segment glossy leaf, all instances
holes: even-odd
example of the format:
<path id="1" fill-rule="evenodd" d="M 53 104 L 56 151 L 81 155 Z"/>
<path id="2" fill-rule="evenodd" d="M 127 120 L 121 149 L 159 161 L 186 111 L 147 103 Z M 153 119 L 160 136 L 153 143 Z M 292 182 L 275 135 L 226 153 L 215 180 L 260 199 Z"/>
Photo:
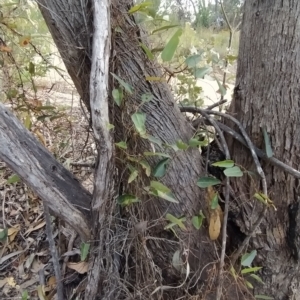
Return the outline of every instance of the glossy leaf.
<path id="1" fill-rule="evenodd" d="M 153 99 L 153 95 L 150 93 L 146 93 L 142 95 L 141 98 L 142 102 L 146 103 L 151 101 Z"/>
<path id="2" fill-rule="evenodd" d="M 223 172 L 227 177 L 241 177 L 243 176 L 243 172 L 241 170 L 238 166 L 233 166 L 235 167 L 225 169 Z"/>
<path id="3" fill-rule="evenodd" d="M 137 177 L 138 175 L 138 171 L 136 170 L 134 170 L 130 175 L 128 179 L 128 183 L 130 183 L 134 181 Z"/>
<path id="4" fill-rule="evenodd" d="M 201 210 L 198 216 L 193 216 L 192 219 L 192 223 L 194 227 L 198 230 L 201 228 L 203 221 L 205 217 L 203 213 L 202 212 Z"/>
<path id="5" fill-rule="evenodd" d="M 140 201 L 136 196 L 128 194 L 122 194 L 124 195 L 119 196 L 117 201 L 118 201 L 119 204 L 123 206 L 127 206 L 133 203 L 141 202 Z"/>
<path id="6" fill-rule="evenodd" d="M 178 29 L 175 33 L 171 38 L 163 50 L 161 54 L 161 57 L 164 62 L 170 61 L 172 59 L 179 44 L 179 39 L 182 34 L 182 29 Z"/>
<path id="7" fill-rule="evenodd" d="M 118 106 L 121 106 L 123 98 L 123 93 L 122 89 L 113 89 L 112 94 L 113 98 L 115 102 Z"/>
<path id="8" fill-rule="evenodd" d="M 241 259 L 241 265 L 246 267 L 250 267 L 253 261 L 257 254 L 257 252 L 258 251 L 254 250 L 249 253 L 244 254 Z"/>
<path id="9" fill-rule="evenodd" d="M 181 140 L 177 140 L 179 141 L 176 141 L 176 146 L 179 148 L 177 149 L 184 150 L 188 149 L 189 146 Z"/>
<path id="10" fill-rule="evenodd" d="M 218 167 L 229 168 L 230 168 L 234 166 L 234 161 L 232 160 L 222 160 L 224 161 L 219 161 L 212 164 L 212 166 Z"/>
<path id="11" fill-rule="evenodd" d="M 155 167 L 153 171 L 153 176 L 159 178 L 163 177 L 165 175 L 168 163 L 170 159 L 169 158 L 165 158 L 163 159 L 159 162 L 158 163 Z"/>
<path id="12" fill-rule="evenodd" d="M 221 183 L 221 181 L 216 178 L 212 177 L 203 177 L 201 178 L 197 181 L 197 185 L 201 188 L 206 188 L 211 186 L 216 185 Z"/>
<path id="13" fill-rule="evenodd" d="M 194 55 L 187 57 L 185 61 L 186 65 L 190 68 L 192 68 L 196 67 L 199 62 L 201 61 L 202 57 L 200 54 L 195 54 L 197 55 Z"/>
<path id="14" fill-rule="evenodd" d="M 80 250 L 81 257 L 81 261 L 85 261 L 89 253 L 90 245 L 89 243 L 81 243 Z"/>
<path id="15" fill-rule="evenodd" d="M 273 152 L 271 144 L 270 138 L 266 130 L 266 128 L 262 128 L 264 138 L 265 146 L 265 150 L 268 158 L 269 158 L 273 156 Z"/>
<path id="16" fill-rule="evenodd" d="M 138 133 L 141 135 L 145 135 L 146 133 L 146 129 L 145 125 L 146 119 L 146 115 L 145 113 L 137 112 L 138 113 L 134 113 L 131 117 L 132 120 Z"/>
<path id="17" fill-rule="evenodd" d="M 150 49 L 145 45 L 142 43 L 140 43 L 141 48 L 143 49 L 148 58 L 148 59 L 153 60 L 154 58 L 154 56 Z"/>
<path id="18" fill-rule="evenodd" d="M 123 80 L 120 77 L 113 73 L 110 74 L 119 82 L 119 83 L 127 92 L 131 94 L 133 93 L 133 89 L 132 86 L 131 86 Z"/>
<path id="19" fill-rule="evenodd" d="M 256 272 L 261 269 L 263 268 L 261 267 L 249 267 L 251 268 L 246 268 L 241 271 L 241 274 L 244 274 Z"/>
<path id="20" fill-rule="evenodd" d="M 195 69 L 194 74 L 195 78 L 204 78 L 204 76 L 212 71 L 212 68 L 210 67 L 201 67 L 203 68 L 199 68 Z"/>
<path id="21" fill-rule="evenodd" d="M 182 223 L 187 220 L 186 219 L 185 217 L 178 219 L 180 218 L 177 218 L 171 214 L 168 213 L 166 216 L 166 219 L 172 223 L 179 226 L 181 229 L 186 230 L 186 228 L 184 224 Z"/>
<path id="22" fill-rule="evenodd" d="M 125 141 L 120 141 L 122 142 L 115 143 L 116 146 L 122 149 L 127 149 L 127 145 Z"/>
<path id="23" fill-rule="evenodd" d="M 151 174 L 151 168 L 149 164 L 146 160 L 143 160 L 139 162 L 142 167 L 145 171 L 146 175 L 149 177 Z"/>
<path id="24" fill-rule="evenodd" d="M 211 209 L 213 209 L 213 210 L 217 208 L 219 204 L 218 201 L 218 195 L 216 192 L 214 196 L 212 200 L 211 198 Z"/>
<path id="25" fill-rule="evenodd" d="M 176 27 L 180 26 L 178 25 L 168 25 L 161 27 L 152 31 L 152 34 L 157 33 L 157 32 L 166 30 Z"/>

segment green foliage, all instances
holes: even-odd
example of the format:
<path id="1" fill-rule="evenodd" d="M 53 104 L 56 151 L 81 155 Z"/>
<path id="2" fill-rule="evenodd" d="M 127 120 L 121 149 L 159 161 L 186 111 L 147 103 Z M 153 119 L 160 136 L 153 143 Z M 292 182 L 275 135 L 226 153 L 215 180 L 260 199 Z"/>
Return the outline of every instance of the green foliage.
<path id="1" fill-rule="evenodd" d="M 81 243 L 80 248 L 81 261 L 85 261 L 88 256 L 90 247 L 90 244 L 88 243 Z"/>

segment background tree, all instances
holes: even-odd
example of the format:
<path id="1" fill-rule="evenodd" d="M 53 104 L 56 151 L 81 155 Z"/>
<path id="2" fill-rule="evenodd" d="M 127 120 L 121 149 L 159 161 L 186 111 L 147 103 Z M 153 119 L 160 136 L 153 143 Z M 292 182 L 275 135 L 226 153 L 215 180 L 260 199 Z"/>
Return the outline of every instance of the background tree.
<path id="1" fill-rule="evenodd" d="M 241 34 L 236 84 L 233 101 L 230 108 L 230 113 L 236 116 L 246 129 L 255 145 L 264 149 L 263 129 L 267 132 L 271 140 L 271 146 L 275 157 L 279 158 L 289 166 L 299 169 L 299 149 L 300 145 L 299 126 L 299 61 L 298 56 L 299 50 L 299 14 L 300 6 L 299 2 L 284 2 L 275 0 L 270 3 L 251 1 L 245 1 L 244 16 Z M 298 260 L 299 244 L 296 232 L 299 230 L 299 186 L 298 179 L 266 163 L 264 167 L 270 197 L 278 210 L 268 209 L 260 226 L 250 244 L 249 248 L 258 250 L 257 264 L 265 267 L 261 273 L 265 285 L 257 287 L 258 292 L 271 295 L 276 299 L 288 299 L 292 294 L 296 298 L 300 296 L 298 270 Z M 242 232 L 247 233 L 261 212 L 262 208 L 253 206 L 253 200 L 249 201 L 249 191 L 260 189 L 260 184 L 244 179 L 235 183 L 234 189 L 238 195 L 237 202 L 239 207 L 236 221 Z M 239 147 L 237 141 L 232 141 L 230 147 L 236 162 L 249 170 L 255 170 L 253 163 L 249 158 L 248 152 L 243 148 Z"/>

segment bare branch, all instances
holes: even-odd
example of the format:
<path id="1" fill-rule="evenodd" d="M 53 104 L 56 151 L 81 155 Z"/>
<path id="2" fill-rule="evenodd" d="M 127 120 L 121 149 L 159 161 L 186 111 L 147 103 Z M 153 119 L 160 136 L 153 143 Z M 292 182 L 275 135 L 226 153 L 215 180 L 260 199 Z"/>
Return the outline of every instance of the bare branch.
<path id="1" fill-rule="evenodd" d="M 87 220 L 89 213 L 91 197 L 90 193 L 83 188 L 75 177 L 59 163 L 55 159 L 48 150 L 43 147 L 40 143 L 3 104 L 0 103 L 0 157 L 13 171 L 19 175 L 22 179 L 48 206 L 54 214 L 68 223 L 78 232 L 83 240 L 89 239 L 90 233 L 90 227 Z"/>

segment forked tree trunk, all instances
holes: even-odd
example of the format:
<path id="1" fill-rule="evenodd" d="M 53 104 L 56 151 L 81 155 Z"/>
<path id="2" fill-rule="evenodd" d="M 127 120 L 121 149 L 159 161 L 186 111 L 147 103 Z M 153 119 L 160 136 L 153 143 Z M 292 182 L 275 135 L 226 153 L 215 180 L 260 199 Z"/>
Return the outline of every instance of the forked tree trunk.
<path id="1" fill-rule="evenodd" d="M 299 170 L 300 158 L 300 21 L 300 1 L 283 1 L 279 0 L 267 1 L 247 0 L 244 5 L 244 18 L 241 34 L 236 86 L 234 92 L 234 100 L 229 111 L 234 114 L 242 123 L 256 146 L 264 149 L 263 127 L 270 137 L 274 156 L 293 168 Z M 258 255 L 255 264 L 262 267 L 261 276 L 266 285 L 255 284 L 255 294 L 264 294 L 278 299 L 300 299 L 299 255 L 300 247 L 299 239 L 300 227 L 300 189 L 299 180 L 284 172 L 267 164 L 263 164 L 267 180 L 269 196 L 276 207 L 277 211 L 270 207 L 258 230 L 249 245 L 248 250 L 258 250 Z M 245 177 L 241 180 L 236 181 L 237 202 L 241 209 L 235 212 L 236 222 L 243 232 L 247 232 L 258 216 L 262 208 L 260 204 L 251 197 L 255 189 L 261 191 L 261 187 L 258 182 L 254 185 Z M 236 162 L 248 170 L 255 171 L 255 167 L 248 151 L 237 142 L 233 141 L 231 145 L 233 156 Z"/>
<path id="2" fill-rule="evenodd" d="M 217 252 L 213 244 L 209 239 L 206 227 L 196 231 L 191 224 L 191 217 L 198 214 L 201 209 L 206 211 L 206 205 L 203 192 L 197 187 L 196 182 L 202 171 L 200 154 L 198 150 L 189 150 L 176 153 L 171 150 L 167 150 L 172 157 L 170 164 L 162 182 L 171 189 L 180 204 L 175 204 L 147 195 L 144 188 L 148 186 L 150 180 L 141 171 L 138 178 L 132 185 L 127 185 L 128 174 L 123 175 L 128 163 L 135 164 L 128 160 L 129 155 L 137 158 L 146 151 L 152 151 L 152 147 L 148 141 L 139 137 L 133 129 L 131 115 L 139 110 L 147 114 L 146 127 L 149 134 L 159 139 L 162 143 L 173 144 L 179 140 L 188 141 L 193 135 L 193 131 L 184 118 L 175 104 L 167 83 L 163 82 L 150 82 L 146 80 L 146 76 L 161 77 L 161 72 L 156 64 L 149 61 L 139 45 L 143 41 L 142 32 L 128 12 L 133 4 L 131 0 L 114 0 L 111 6 L 112 46 L 111 71 L 133 87 L 133 95 L 126 94 L 122 108 L 114 107 L 113 100 L 110 99 L 111 118 L 110 122 L 115 125 L 115 142 L 126 141 L 128 145 L 127 154 L 118 153 L 118 174 L 118 186 L 124 185 L 125 192 L 133 193 L 143 201 L 140 205 L 136 204 L 137 211 L 132 217 L 126 230 L 132 231 L 134 224 L 145 220 L 152 225 L 152 229 L 148 231 L 149 238 L 144 246 L 137 239 L 133 252 L 137 253 L 131 272 L 135 286 L 143 290 L 143 297 L 150 297 L 150 293 L 158 286 L 165 284 L 176 286 L 181 284 L 183 280 L 172 265 L 172 256 L 176 250 L 185 251 L 184 262 L 187 258 L 194 274 L 195 292 L 209 290 L 205 285 L 206 279 L 214 281 L 216 273 L 211 277 L 206 276 L 217 259 Z M 90 49 L 91 27 L 90 3 L 86 0 L 85 7 L 79 5 L 84 2 L 78 0 L 68 1 L 52 1 L 40 0 L 39 6 L 66 66 L 85 104 L 89 108 Z M 182 243 L 174 243 L 162 238 L 167 237 L 163 228 L 166 223 L 159 221 L 168 213 L 177 217 L 184 216 L 188 219 L 186 232 L 177 231 Z M 141 106 L 141 96 L 146 93 L 150 93 L 154 96 L 150 102 Z M 106 285 L 110 284 L 108 274 L 103 274 L 100 284 Z M 152 273 L 156 280 L 147 281 L 146 273 Z M 151 158 L 147 160 L 153 168 L 158 159 Z M 149 268 L 148 257 L 159 268 Z M 156 151 L 161 152 L 166 152 L 166 148 L 155 145 Z M 85 299 L 91 299 L 95 296 L 94 292 L 89 292 Z M 176 295 L 185 295 L 185 290 L 175 290 Z M 117 82 L 111 81 L 111 88 L 118 87 Z M 214 294 L 214 288 L 209 287 L 211 293 Z M 96 249 L 92 249 L 91 254 L 97 253 Z M 170 295 L 170 300 L 175 297 Z"/>

